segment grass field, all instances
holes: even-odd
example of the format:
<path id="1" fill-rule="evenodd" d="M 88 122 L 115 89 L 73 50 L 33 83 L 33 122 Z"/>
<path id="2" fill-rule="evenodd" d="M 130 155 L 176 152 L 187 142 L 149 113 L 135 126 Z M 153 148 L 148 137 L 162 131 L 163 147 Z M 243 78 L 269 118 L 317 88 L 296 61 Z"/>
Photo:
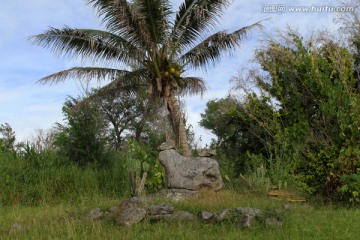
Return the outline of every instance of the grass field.
<path id="1" fill-rule="evenodd" d="M 94 222 L 84 219 L 88 212 L 93 208 L 98 207 L 105 211 L 120 202 L 120 200 L 96 198 L 98 199 L 88 199 L 78 204 L 67 204 L 47 205 L 32 207 L 18 206 L 20 205 L 0 207 L 0 239 L 124 239 L 278 239 L 342 239 L 359 239 L 360 233 L 360 209 L 349 209 L 326 206 L 309 208 L 301 204 L 291 204 L 291 209 L 284 214 L 284 223 L 282 228 L 268 228 L 259 222 L 249 229 L 241 229 L 234 224 L 225 223 L 217 224 L 205 224 L 198 221 L 192 222 L 166 222 L 150 223 L 146 220 L 130 227 L 118 227 L 110 217 Z M 262 210 L 269 209 L 282 209 L 286 201 L 273 200 L 256 194 L 242 194 L 224 190 L 218 193 L 207 192 L 202 194 L 199 199 L 172 203 L 176 209 L 189 211 L 195 214 L 200 210 L 220 211 L 226 208 L 239 207 L 256 207 Z M 22 227 L 20 231 L 11 231 L 13 224 L 18 224 Z M 155 203 L 170 201 L 163 199 L 156 199 Z"/>

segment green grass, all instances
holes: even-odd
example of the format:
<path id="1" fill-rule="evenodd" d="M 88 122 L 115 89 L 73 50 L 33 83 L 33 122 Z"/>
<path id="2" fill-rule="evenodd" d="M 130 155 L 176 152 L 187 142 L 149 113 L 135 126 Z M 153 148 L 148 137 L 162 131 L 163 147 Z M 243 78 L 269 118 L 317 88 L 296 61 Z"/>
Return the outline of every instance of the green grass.
<path id="1" fill-rule="evenodd" d="M 302 204 L 291 204 L 291 210 L 284 215 L 284 226 L 279 229 L 270 229 L 259 223 L 248 229 L 240 229 L 235 225 L 227 223 L 210 225 L 198 222 L 162 222 L 151 224 L 146 220 L 130 227 L 118 227 L 110 217 L 94 222 L 88 221 L 84 218 L 92 208 L 99 207 L 106 210 L 120 202 L 119 200 L 98 197 L 94 199 L 85 199 L 79 203 L 62 203 L 54 205 L 42 205 L 33 207 L 17 205 L 0 207 L 0 239 L 124 239 L 234 239 L 321 239 L 359 239 L 360 233 L 360 210 L 328 207 L 316 207 L 312 209 L 304 208 Z M 270 199 L 265 196 L 253 194 L 242 194 L 224 190 L 218 193 L 206 192 L 198 199 L 173 203 L 176 209 L 190 211 L 195 214 L 200 210 L 220 211 L 226 208 L 251 206 L 264 210 L 270 208 L 282 208 L 286 202 Z M 24 232 L 9 234 L 11 227 L 14 223 L 18 223 L 24 228 Z M 164 202 L 166 199 L 159 199 L 154 202 Z"/>

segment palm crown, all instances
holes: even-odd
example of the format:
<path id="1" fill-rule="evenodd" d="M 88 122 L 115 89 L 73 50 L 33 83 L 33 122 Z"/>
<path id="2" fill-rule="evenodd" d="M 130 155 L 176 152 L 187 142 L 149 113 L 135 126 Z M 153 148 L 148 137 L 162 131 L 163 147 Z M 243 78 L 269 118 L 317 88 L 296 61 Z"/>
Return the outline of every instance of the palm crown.
<path id="1" fill-rule="evenodd" d="M 218 21 L 225 7 L 229 4 L 229 0 L 185 0 L 180 6 L 177 12 L 173 14 L 170 2 L 166 0 L 87 0 L 97 11 L 105 26 L 106 30 L 77 29 L 66 27 L 62 29 L 51 28 L 43 33 L 30 38 L 32 42 L 46 48 L 51 48 L 54 53 L 68 55 L 72 57 L 79 57 L 84 60 L 89 60 L 102 67 L 76 67 L 56 73 L 40 79 L 41 83 L 57 83 L 70 78 L 76 78 L 86 80 L 94 79 L 111 81 L 98 92 L 105 94 L 111 91 L 125 90 L 131 92 L 136 91 L 141 87 L 146 86 L 151 95 L 164 100 L 165 105 L 169 111 L 174 122 L 179 131 L 180 145 L 184 155 L 189 155 L 185 131 L 175 95 L 180 94 L 196 94 L 205 92 L 205 85 L 202 78 L 186 76 L 186 71 L 190 68 L 206 68 L 209 64 L 219 60 L 222 54 L 237 47 L 250 28 L 262 26 L 258 23 L 239 29 L 233 32 L 220 31 L 213 34 L 208 34 Z"/>

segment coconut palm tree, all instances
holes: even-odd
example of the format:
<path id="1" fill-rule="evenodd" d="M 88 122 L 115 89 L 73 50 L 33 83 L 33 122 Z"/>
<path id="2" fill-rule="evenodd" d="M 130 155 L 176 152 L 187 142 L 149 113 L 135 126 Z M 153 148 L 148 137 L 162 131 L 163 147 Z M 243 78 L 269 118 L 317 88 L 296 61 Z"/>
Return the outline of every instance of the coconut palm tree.
<path id="1" fill-rule="evenodd" d="M 99 91 L 105 94 L 111 91 L 124 91 L 133 92 L 144 86 L 148 89 L 150 95 L 163 101 L 178 132 L 179 145 L 184 156 L 190 155 L 184 123 L 176 96 L 184 94 L 202 94 L 205 90 L 204 80 L 198 77 L 187 76 L 186 71 L 191 68 L 207 68 L 210 63 L 214 63 L 219 60 L 222 54 L 237 47 L 250 28 L 261 27 L 260 23 L 241 28 L 233 32 L 220 31 L 210 34 L 230 0 L 185 0 L 180 6 L 176 13 L 172 12 L 171 3 L 167 0 L 87 0 L 96 10 L 107 30 L 77 29 L 66 27 L 60 29 L 50 28 L 41 34 L 29 37 L 33 43 L 45 48 L 50 48 L 55 54 L 62 54 L 87 60 L 98 67 L 75 67 L 44 77 L 38 81 L 42 83 L 55 83 L 74 78 L 85 80 L 95 79 L 110 81 Z"/>

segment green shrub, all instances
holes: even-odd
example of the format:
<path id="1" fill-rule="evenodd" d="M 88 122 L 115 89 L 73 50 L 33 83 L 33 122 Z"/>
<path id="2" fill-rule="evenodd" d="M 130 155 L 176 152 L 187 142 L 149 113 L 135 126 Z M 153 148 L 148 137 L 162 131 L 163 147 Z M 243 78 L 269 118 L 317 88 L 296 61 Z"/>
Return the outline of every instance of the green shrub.
<path id="1" fill-rule="evenodd" d="M 353 205 L 359 205 L 360 203 L 360 175 L 356 174 L 353 174 L 349 175 L 344 175 L 340 177 L 341 187 L 338 188 L 338 193 L 340 200 L 345 202 L 349 202 Z"/>

